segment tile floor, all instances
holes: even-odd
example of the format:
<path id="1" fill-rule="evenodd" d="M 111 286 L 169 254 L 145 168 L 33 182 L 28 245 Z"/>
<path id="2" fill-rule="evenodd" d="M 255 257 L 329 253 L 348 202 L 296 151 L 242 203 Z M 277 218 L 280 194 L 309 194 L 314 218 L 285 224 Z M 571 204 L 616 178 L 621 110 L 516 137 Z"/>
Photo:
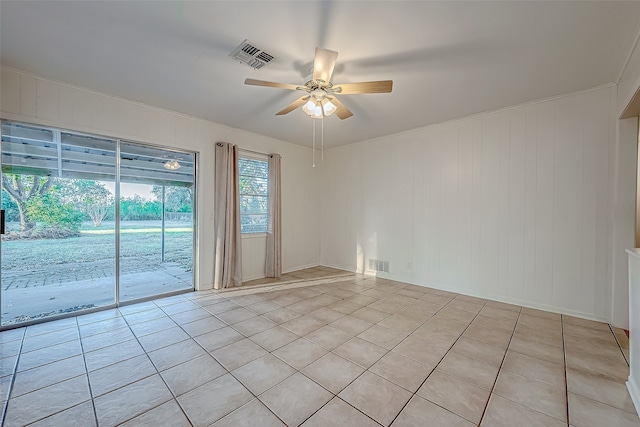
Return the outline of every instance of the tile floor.
<path id="1" fill-rule="evenodd" d="M 0 333 L 0 395 L 4 426 L 240 426 L 509 426 L 640 426 L 640 421 L 624 385 L 628 372 L 628 341 L 624 332 L 601 323 L 366 276 L 352 275 L 279 285 L 221 292 L 196 292 Z"/>

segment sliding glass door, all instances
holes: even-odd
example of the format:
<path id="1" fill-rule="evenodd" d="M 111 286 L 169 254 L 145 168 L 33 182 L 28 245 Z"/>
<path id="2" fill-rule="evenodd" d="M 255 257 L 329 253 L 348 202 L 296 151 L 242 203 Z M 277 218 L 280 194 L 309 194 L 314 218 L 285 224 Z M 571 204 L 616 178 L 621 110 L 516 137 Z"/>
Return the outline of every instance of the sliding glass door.
<path id="1" fill-rule="evenodd" d="M 106 138 L 7 122 L 2 122 L 2 205 L 5 229 L 0 244 L 0 326 L 5 327 L 57 317 L 193 288 L 194 172 L 195 155 Z"/>
<path id="2" fill-rule="evenodd" d="M 193 288 L 193 211 L 194 155 L 122 142 L 120 148 L 120 301 L 126 301 Z"/>

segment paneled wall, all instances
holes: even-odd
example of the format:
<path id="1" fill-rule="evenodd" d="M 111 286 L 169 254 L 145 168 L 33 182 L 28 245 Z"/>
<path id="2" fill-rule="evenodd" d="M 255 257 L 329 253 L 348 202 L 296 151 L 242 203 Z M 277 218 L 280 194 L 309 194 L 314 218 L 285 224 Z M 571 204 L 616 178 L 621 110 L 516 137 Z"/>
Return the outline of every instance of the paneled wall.
<path id="1" fill-rule="evenodd" d="M 369 259 L 389 261 L 389 272 L 378 275 L 412 283 L 607 321 L 611 318 L 612 290 L 611 280 L 613 181 L 615 162 L 615 128 L 612 113 L 615 108 L 615 86 L 608 86 L 581 93 L 454 121 L 401 134 L 328 150 L 322 169 L 322 264 L 368 272 Z"/>
<path id="2" fill-rule="evenodd" d="M 226 141 L 237 144 L 242 148 L 266 153 L 275 152 L 282 154 L 283 270 L 288 271 L 319 264 L 318 227 L 313 225 L 319 223 L 319 201 L 317 197 L 315 170 L 310 167 L 311 150 L 303 147 L 223 126 L 215 123 L 42 78 L 2 66 L 0 80 L 0 118 L 97 134 L 195 151 L 199 153 L 198 184 L 198 231 L 197 235 L 198 261 L 196 280 L 200 289 L 211 288 L 213 278 L 213 213 L 214 145 L 216 141 Z M 243 247 L 243 273 L 246 280 L 264 276 L 264 257 L 265 237 L 250 240 Z"/>

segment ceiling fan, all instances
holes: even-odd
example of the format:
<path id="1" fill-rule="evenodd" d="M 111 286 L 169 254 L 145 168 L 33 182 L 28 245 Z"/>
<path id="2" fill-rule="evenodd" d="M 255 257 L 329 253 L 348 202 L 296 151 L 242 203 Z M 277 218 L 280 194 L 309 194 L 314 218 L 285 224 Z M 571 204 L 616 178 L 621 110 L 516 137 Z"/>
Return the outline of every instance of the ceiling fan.
<path id="1" fill-rule="evenodd" d="M 338 52 L 316 47 L 311 77 L 304 85 L 286 84 L 247 78 L 244 83 L 250 85 L 270 87 L 307 92 L 307 95 L 301 97 L 275 115 L 285 115 L 301 106 L 304 112 L 313 118 L 322 118 L 334 113 L 342 120 L 350 117 L 354 114 L 337 99 L 336 95 L 362 94 L 369 93 L 391 93 L 393 81 L 389 80 L 341 84 L 332 84 L 331 78 L 337 58 Z"/>

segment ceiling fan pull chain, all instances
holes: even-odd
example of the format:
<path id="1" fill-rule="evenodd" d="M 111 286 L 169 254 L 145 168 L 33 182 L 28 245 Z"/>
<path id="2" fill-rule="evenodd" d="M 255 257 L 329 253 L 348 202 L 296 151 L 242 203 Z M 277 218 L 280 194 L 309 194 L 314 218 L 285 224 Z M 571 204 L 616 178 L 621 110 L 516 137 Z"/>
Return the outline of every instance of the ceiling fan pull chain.
<path id="1" fill-rule="evenodd" d="M 315 145 L 316 133 L 315 124 L 315 120 L 312 120 L 313 126 L 313 144 L 312 151 L 313 149 L 312 162 L 312 167 L 316 168 L 315 167 L 315 150 L 316 152 Z"/>
<path id="2" fill-rule="evenodd" d="M 322 118 L 321 137 L 321 160 L 323 163 L 324 157 L 324 113 Z"/>

